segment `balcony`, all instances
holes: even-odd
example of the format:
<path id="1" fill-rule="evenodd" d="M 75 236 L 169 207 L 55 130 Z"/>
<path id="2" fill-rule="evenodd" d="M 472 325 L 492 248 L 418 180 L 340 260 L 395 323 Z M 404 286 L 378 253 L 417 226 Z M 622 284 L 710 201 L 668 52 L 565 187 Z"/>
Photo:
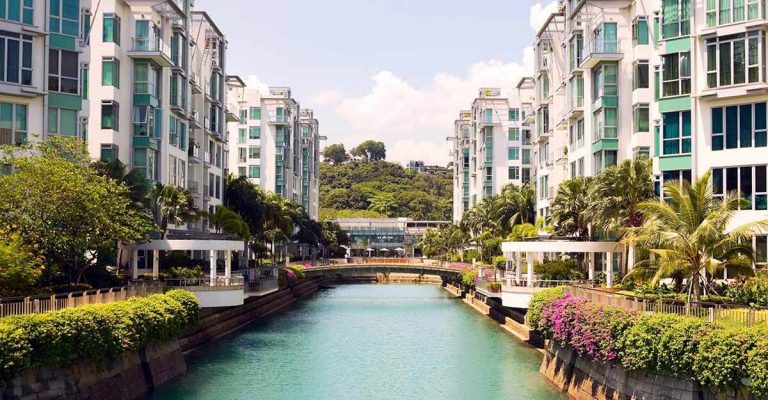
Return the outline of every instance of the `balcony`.
<path id="1" fill-rule="evenodd" d="M 583 59 L 579 67 L 583 69 L 590 69 L 592 68 L 601 62 L 610 61 L 620 61 L 625 57 L 621 52 L 618 41 L 608 41 L 600 37 L 599 37 L 590 42 L 585 44 L 584 49 Z"/>
<path id="2" fill-rule="evenodd" d="M 200 187 L 199 182 L 195 181 L 188 181 L 187 185 L 189 191 L 194 197 L 199 198 L 201 195 L 199 188 Z"/>
<path id="3" fill-rule="evenodd" d="M 191 141 L 189 146 L 188 153 L 188 159 L 190 163 L 201 163 L 202 161 L 200 158 L 200 149 L 198 145 Z"/>
<path id="4" fill-rule="evenodd" d="M 279 114 L 275 111 L 271 111 L 267 113 L 267 123 L 271 125 L 280 125 L 289 126 L 291 122 L 290 115 L 286 112 Z"/>
<path id="5" fill-rule="evenodd" d="M 228 103 L 225 108 L 226 118 L 227 122 L 239 122 L 238 109 L 234 104 L 230 103 Z"/>
<path id="6" fill-rule="evenodd" d="M 202 94 L 202 89 L 200 85 L 200 79 L 198 74 L 194 72 L 190 72 L 189 77 L 190 86 L 193 94 Z"/>
<path id="7" fill-rule="evenodd" d="M 204 128 L 201 120 L 200 115 L 197 110 L 192 110 L 189 116 L 189 120 L 190 126 L 194 128 L 200 129 Z"/>
<path id="8" fill-rule="evenodd" d="M 149 60 L 162 67 L 171 67 L 173 64 L 171 57 L 170 47 L 163 42 L 162 38 L 156 37 L 154 38 L 148 37 L 146 38 L 132 38 L 132 45 L 131 49 L 128 53 L 129 57 L 136 59 Z"/>

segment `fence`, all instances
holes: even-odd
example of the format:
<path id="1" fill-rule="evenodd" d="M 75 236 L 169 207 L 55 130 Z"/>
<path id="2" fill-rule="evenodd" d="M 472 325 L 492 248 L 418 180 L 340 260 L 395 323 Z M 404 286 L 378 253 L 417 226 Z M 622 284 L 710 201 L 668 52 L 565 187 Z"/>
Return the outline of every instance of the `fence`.
<path id="1" fill-rule="evenodd" d="M 640 313 L 649 313 L 672 314 L 695 317 L 714 322 L 729 324 L 740 324 L 749 327 L 768 323 L 768 309 L 754 308 L 731 304 L 723 304 L 704 302 L 694 302 L 686 304 L 679 301 L 664 299 L 652 299 L 617 293 L 594 288 L 575 286 L 566 286 L 565 291 L 570 294 L 583 297 L 590 301 L 602 305 L 619 307 Z"/>
<path id="2" fill-rule="evenodd" d="M 168 279 L 165 281 L 166 285 L 173 287 L 178 287 L 198 291 L 218 291 L 242 289 L 244 285 L 244 278 L 241 276 L 232 276 L 230 277 L 218 276 L 212 283 L 210 277 L 192 278 L 184 278 Z"/>
<path id="3" fill-rule="evenodd" d="M 100 289 L 93 289 L 84 291 L 55 294 L 47 296 L 13 297 L 0 298 L 0 317 L 41 313 L 92 304 L 102 304 L 117 301 L 125 300 L 132 297 L 162 293 L 162 285 L 153 284 L 149 285 L 138 285 Z"/>

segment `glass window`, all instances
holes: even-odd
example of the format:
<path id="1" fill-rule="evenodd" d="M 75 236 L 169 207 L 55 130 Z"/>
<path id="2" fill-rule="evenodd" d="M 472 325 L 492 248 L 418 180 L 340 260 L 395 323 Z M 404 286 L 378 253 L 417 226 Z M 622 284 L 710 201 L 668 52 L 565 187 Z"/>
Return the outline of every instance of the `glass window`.
<path id="1" fill-rule="evenodd" d="M 79 0 L 50 0 L 49 32 L 53 33 L 57 33 L 70 36 L 79 36 L 80 19 L 80 13 Z"/>
<path id="2" fill-rule="evenodd" d="M 712 150 L 718 150 L 751 147 L 768 147 L 768 138 L 766 134 L 766 101 L 761 103 L 738 105 L 723 107 L 713 107 L 711 111 L 712 135 Z"/>
<path id="3" fill-rule="evenodd" d="M 633 43 L 636 45 L 649 45 L 649 37 L 648 26 L 647 21 L 645 17 L 638 17 L 633 24 Z"/>
<path id="4" fill-rule="evenodd" d="M 519 119 L 519 109 L 517 108 L 510 108 L 509 111 L 509 121 L 518 121 Z"/>
<path id="5" fill-rule="evenodd" d="M 78 58 L 78 53 L 63 50 L 53 49 L 49 49 L 49 60 L 48 89 L 52 91 L 73 94 L 79 94 L 79 82 L 78 77 L 80 64 Z"/>
<path id="6" fill-rule="evenodd" d="M 261 108 L 259 107 L 251 107 L 249 108 L 249 112 L 250 116 L 249 119 L 254 120 L 260 120 L 261 118 Z"/>
<path id="7" fill-rule="evenodd" d="M 2 0 L 0 3 L 0 19 L 15 21 L 30 25 L 33 24 L 33 0 Z"/>
<path id="8" fill-rule="evenodd" d="M 247 124 L 248 110 L 242 109 L 239 112 L 239 123 L 242 124 Z"/>
<path id="9" fill-rule="evenodd" d="M 508 150 L 508 160 L 519 160 L 520 147 L 509 147 Z"/>
<path id="10" fill-rule="evenodd" d="M 765 82 L 764 63 L 765 34 L 761 31 L 752 31 L 745 34 L 730 35 L 708 39 L 706 47 L 707 81 L 707 87 L 711 88 L 749 83 Z"/>
<path id="11" fill-rule="evenodd" d="M 113 14 L 104 14 L 103 23 L 103 42 L 108 43 L 114 43 L 120 46 L 120 18 Z"/>
<path id="12" fill-rule="evenodd" d="M 508 179 L 512 180 L 516 180 L 520 178 L 520 168 L 516 166 L 513 166 L 508 168 Z"/>
<path id="13" fill-rule="evenodd" d="M 691 0 L 662 0 L 662 36 L 666 39 L 689 35 L 690 31 Z"/>
<path id="14" fill-rule="evenodd" d="M 726 193 L 734 192 L 738 193 L 750 203 L 742 205 L 743 210 L 764 210 L 768 209 L 768 185 L 765 165 L 758 165 L 754 166 L 747 166 L 723 168 L 712 168 L 713 186 L 713 194 L 715 198 L 722 199 Z"/>
<path id="15" fill-rule="evenodd" d="M 647 60 L 639 60 L 635 65 L 635 70 L 634 89 L 643 88 L 649 88 L 649 81 L 650 83 L 649 74 L 649 64 Z"/>
<path id="16" fill-rule="evenodd" d="M 249 146 L 249 154 L 248 158 L 251 159 L 259 159 L 260 157 L 260 147 L 258 146 Z"/>
<path id="17" fill-rule="evenodd" d="M 522 164 L 526 164 L 526 165 L 531 163 L 531 150 L 529 149 L 522 149 Z"/>
<path id="18" fill-rule="evenodd" d="M 649 119 L 649 108 L 647 104 L 641 104 L 635 106 L 634 113 L 634 132 L 650 132 Z"/>
<path id="19" fill-rule="evenodd" d="M 238 131 L 238 144 L 245 144 L 247 141 L 248 136 L 247 134 L 247 130 L 244 128 L 239 128 Z"/>
<path id="20" fill-rule="evenodd" d="M 4 102 L 0 104 L 0 145 L 20 145 L 26 143 L 27 139 L 27 129 L 28 107 L 27 105 L 8 103 Z"/>
<path id="21" fill-rule="evenodd" d="M 119 106 L 117 102 L 111 101 L 106 102 L 102 102 L 101 107 L 101 129 L 111 129 L 117 131 L 119 130 Z"/>
<path id="22" fill-rule="evenodd" d="M 690 52 L 685 52 L 683 53 L 675 53 L 663 55 L 663 72 L 662 95 L 664 97 L 685 95 L 690 94 L 691 90 Z"/>
<path id="23" fill-rule="evenodd" d="M 519 128 L 509 128 L 508 131 L 508 140 L 511 141 L 516 141 L 520 140 L 520 133 Z"/>
<path id="24" fill-rule="evenodd" d="M 252 165 L 248 167 L 249 169 L 248 177 L 251 178 L 260 178 L 260 166 L 256 165 Z"/>
<path id="25" fill-rule="evenodd" d="M 113 86 L 119 89 L 120 77 L 120 64 L 118 59 L 112 58 L 104 58 L 102 61 L 102 86 Z"/>
<path id="26" fill-rule="evenodd" d="M 663 134 L 662 155 L 668 155 L 687 154 L 691 153 L 691 111 L 683 111 L 681 112 L 662 113 L 663 127 Z"/>
<path id="27" fill-rule="evenodd" d="M 48 133 L 57 135 L 73 137 L 78 137 L 77 111 L 53 107 L 49 107 L 48 112 Z"/>
<path id="28" fill-rule="evenodd" d="M 250 126 L 249 129 L 249 138 L 252 139 L 260 139 L 260 126 Z"/>
<path id="29" fill-rule="evenodd" d="M 28 35 L 23 35 L 11 32 L 4 31 L 0 31 L 0 81 L 25 85 L 32 85 L 32 37 Z M 53 62 L 58 70 L 58 58 Z"/>

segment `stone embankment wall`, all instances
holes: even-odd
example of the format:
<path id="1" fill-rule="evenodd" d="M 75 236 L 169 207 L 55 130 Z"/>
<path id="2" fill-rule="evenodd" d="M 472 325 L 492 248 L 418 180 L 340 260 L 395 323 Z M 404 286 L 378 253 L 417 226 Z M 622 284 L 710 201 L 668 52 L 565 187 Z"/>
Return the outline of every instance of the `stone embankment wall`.
<path id="1" fill-rule="evenodd" d="M 232 332 L 262 317 L 283 311 L 298 300 L 313 295 L 325 281 L 324 277 L 305 280 L 292 288 L 284 289 L 262 297 L 246 299 L 242 306 L 202 309 L 199 323 L 195 329 L 168 343 L 150 346 L 138 352 L 125 354 L 114 360 L 95 363 L 83 363 L 66 367 L 29 369 L 21 376 L 7 382 L 0 382 L 0 398 L 4 400 L 90 399 L 130 400 L 140 398 L 149 391 L 186 372 L 186 365 L 183 354 L 217 338 Z"/>

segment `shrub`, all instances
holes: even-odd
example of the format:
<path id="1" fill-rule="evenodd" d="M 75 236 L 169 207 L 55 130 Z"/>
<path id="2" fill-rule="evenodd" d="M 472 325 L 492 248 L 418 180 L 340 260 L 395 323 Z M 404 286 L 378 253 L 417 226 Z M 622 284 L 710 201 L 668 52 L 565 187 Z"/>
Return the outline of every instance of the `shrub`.
<path id="1" fill-rule="evenodd" d="M 716 388 L 720 390 L 738 386 L 741 382 L 741 378 L 747 376 L 747 356 L 749 352 L 755 345 L 754 339 L 747 329 L 734 328 L 730 329 L 714 329 L 702 336 L 698 350 L 695 354 L 692 369 L 694 378 L 702 385 L 706 387 Z"/>
<path id="2" fill-rule="evenodd" d="M 5 317 L 0 324 L 0 375 L 5 379 L 18 375 L 24 368 L 62 366 L 84 361 L 96 361 L 114 358 L 125 352 L 137 350 L 149 344 L 168 341 L 196 323 L 198 314 L 198 301 L 193 293 L 180 290 L 173 290 L 166 293 L 105 304 L 85 306 L 40 314 Z"/>
<path id="3" fill-rule="evenodd" d="M 739 278 L 727 286 L 726 295 L 729 302 L 762 307 L 768 307 L 768 278 L 764 276 L 758 276 L 749 278 Z"/>
<path id="4" fill-rule="evenodd" d="M 505 270 L 506 268 L 506 261 L 507 261 L 506 257 L 502 256 L 497 256 L 493 258 L 493 264 L 494 268 L 501 270 Z"/>
<path id="5" fill-rule="evenodd" d="M 754 395 L 759 398 L 764 398 L 768 397 L 768 330 L 764 327 L 753 332 L 755 339 L 755 344 L 747 353 L 746 367 L 747 377 L 751 383 L 751 390 Z"/>
<path id="6" fill-rule="evenodd" d="M 502 287 L 501 283 L 497 282 L 492 282 L 487 284 L 487 288 L 489 291 L 493 293 L 497 293 L 501 292 L 501 287 Z"/>
<path id="7" fill-rule="evenodd" d="M 197 279 L 205 277 L 205 273 L 202 268 L 203 267 L 197 266 L 191 267 L 171 267 L 168 271 L 167 278 L 174 279 Z"/>
<path id="8" fill-rule="evenodd" d="M 551 288 L 544 289 L 537 292 L 532 295 L 525 318 L 528 326 L 533 329 L 538 329 L 539 320 L 544 307 L 549 303 L 556 299 L 564 296 L 564 287 L 560 286 Z"/>
<path id="9" fill-rule="evenodd" d="M 466 286 L 471 287 L 475 286 L 477 277 L 477 269 L 463 269 L 460 273 L 461 283 Z"/>
<path id="10" fill-rule="evenodd" d="M 578 270 L 578 265 L 576 261 L 572 259 L 565 260 L 551 260 L 537 266 L 535 270 L 539 275 L 539 279 L 544 280 L 578 280 L 583 278 L 582 274 Z"/>
<path id="11" fill-rule="evenodd" d="M 295 274 L 296 279 L 303 279 L 305 276 L 305 267 L 300 265 L 293 265 L 286 268 L 293 271 Z"/>

